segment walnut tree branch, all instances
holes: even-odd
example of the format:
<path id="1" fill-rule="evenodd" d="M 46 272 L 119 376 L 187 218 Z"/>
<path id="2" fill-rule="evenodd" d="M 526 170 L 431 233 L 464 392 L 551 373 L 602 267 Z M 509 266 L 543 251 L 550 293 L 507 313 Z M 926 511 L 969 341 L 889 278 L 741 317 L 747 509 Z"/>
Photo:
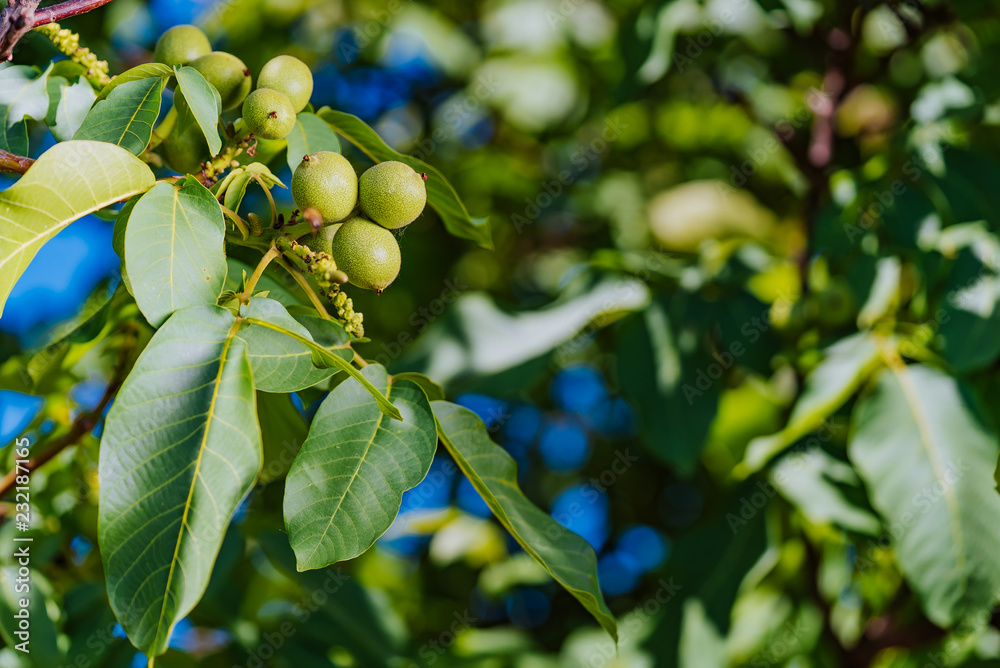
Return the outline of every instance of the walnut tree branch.
<path id="1" fill-rule="evenodd" d="M 39 9 L 40 0 L 9 0 L 8 6 L 0 12 L 0 61 L 10 61 L 15 46 L 26 33 L 35 27 L 55 22 L 90 11 L 113 0 L 69 0 L 53 6 Z"/>
<path id="2" fill-rule="evenodd" d="M 18 155 L 0 149 L 0 172 L 18 174 L 24 174 L 31 165 L 36 161 L 32 158 Z"/>

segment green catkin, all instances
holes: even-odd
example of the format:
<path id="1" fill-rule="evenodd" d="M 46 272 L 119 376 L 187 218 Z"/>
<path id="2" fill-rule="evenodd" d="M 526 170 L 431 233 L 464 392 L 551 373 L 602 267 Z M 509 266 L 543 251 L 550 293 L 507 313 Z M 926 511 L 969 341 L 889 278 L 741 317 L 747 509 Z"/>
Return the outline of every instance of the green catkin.
<path id="1" fill-rule="evenodd" d="M 347 275 L 337 268 L 335 261 L 326 253 L 313 251 L 306 246 L 287 236 L 278 236 L 275 241 L 276 246 L 299 270 L 312 276 L 322 291 L 334 307 L 334 317 L 345 329 L 348 333 L 358 338 L 364 337 L 363 314 L 354 311 L 353 301 L 340 291 L 340 285 L 348 281 Z"/>
<path id="2" fill-rule="evenodd" d="M 78 34 L 68 29 L 62 29 L 58 23 L 51 23 L 34 29 L 45 36 L 64 54 L 74 61 L 83 66 L 86 70 L 85 76 L 93 83 L 102 87 L 110 83 L 109 68 L 107 61 L 99 60 L 96 55 L 87 48 L 80 46 L 80 39 Z"/>

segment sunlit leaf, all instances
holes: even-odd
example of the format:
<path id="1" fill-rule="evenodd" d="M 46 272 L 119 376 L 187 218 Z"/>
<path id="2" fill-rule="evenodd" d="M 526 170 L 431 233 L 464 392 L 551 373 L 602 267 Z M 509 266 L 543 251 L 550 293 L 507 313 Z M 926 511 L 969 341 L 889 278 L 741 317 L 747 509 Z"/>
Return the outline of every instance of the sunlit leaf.
<path id="1" fill-rule="evenodd" d="M 83 77 L 78 77 L 76 81 L 72 83 L 61 77 L 49 77 L 48 82 L 50 104 L 45 120 L 54 138 L 59 141 L 69 141 L 81 126 L 95 101 L 95 95 L 92 85 Z"/>
<path id="2" fill-rule="evenodd" d="M 172 68 L 162 63 L 143 63 L 124 72 L 114 77 L 97 95 L 97 100 L 102 100 L 108 97 L 111 92 L 120 85 L 144 79 L 168 77 L 173 74 Z"/>
<path id="3" fill-rule="evenodd" d="M 217 155 L 221 150 L 222 144 L 218 129 L 219 117 L 221 113 L 221 99 L 217 90 L 204 77 L 199 71 L 191 67 L 183 67 L 176 70 L 176 74 L 179 90 L 183 95 L 187 108 L 201 129 L 207 141 L 211 156 Z"/>
<path id="4" fill-rule="evenodd" d="M 224 251 L 225 225 L 221 208 L 210 192 L 194 179 L 185 179 L 177 184 L 161 183 L 140 198 L 132 210 L 125 233 L 125 260 L 130 284 L 140 310 L 151 324 L 158 326 L 173 312 L 194 305 L 216 303 L 226 278 L 227 267 Z"/>
<path id="5" fill-rule="evenodd" d="M 1000 501 L 993 475 L 1000 449 L 997 431 L 990 425 L 968 387 L 939 371 L 922 365 L 896 365 L 881 372 L 871 395 L 861 398 L 853 412 L 854 430 L 847 453 L 864 481 L 873 504 L 888 524 L 900 569 L 919 598 L 929 619 L 945 629 L 971 616 L 991 611 L 1000 597 L 1000 572 L 996 567 L 996 556 L 1000 551 Z"/>
<path id="6" fill-rule="evenodd" d="M 58 144 L 46 152 L 15 185 L 0 194 L 0 220 L 4 224 L 0 234 L 0 312 L 14 284 L 41 246 L 71 222 L 87 214 L 151 188 L 156 180 L 147 166 L 126 151 L 114 145 L 96 142 L 69 141 Z"/>

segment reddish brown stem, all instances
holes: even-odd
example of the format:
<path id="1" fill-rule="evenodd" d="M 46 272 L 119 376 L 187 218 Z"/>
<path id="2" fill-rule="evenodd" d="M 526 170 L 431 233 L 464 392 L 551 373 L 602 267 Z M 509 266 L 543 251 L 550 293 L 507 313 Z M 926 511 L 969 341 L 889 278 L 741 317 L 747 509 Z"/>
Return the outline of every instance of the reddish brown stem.
<path id="1" fill-rule="evenodd" d="M 88 12 L 111 2 L 113 0 L 69 0 L 69 1 L 41 9 L 36 10 L 35 15 L 34 27 L 61 21 L 67 18 Z"/>
<path id="2" fill-rule="evenodd" d="M 17 155 L 0 149 L 0 172 L 19 174 L 24 174 L 31 165 L 36 161 L 33 158 Z"/>
<path id="3" fill-rule="evenodd" d="M 10 61 L 13 49 L 22 37 L 33 28 L 39 26 L 55 22 L 93 10 L 113 0 L 70 0 L 51 7 L 37 9 L 41 0 L 9 0 L 8 6 L 0 14 L 0 61 Z"/>

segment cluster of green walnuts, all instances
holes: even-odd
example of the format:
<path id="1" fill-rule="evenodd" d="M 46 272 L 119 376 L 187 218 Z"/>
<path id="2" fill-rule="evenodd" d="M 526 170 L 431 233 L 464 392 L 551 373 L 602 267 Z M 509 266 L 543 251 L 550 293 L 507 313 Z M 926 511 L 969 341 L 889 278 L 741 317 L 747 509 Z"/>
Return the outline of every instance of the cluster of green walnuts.
<path id="1" fill-rule="evenodd" d="M 398 277 L 401 266 L 401 252 L 393 231 L 404 228 L 418 218 L 426 205 L 426 177 L 403 162 L 391 161 L 376 164 L 358 177 L 351 163 L 338 153 L 322 151 L 306 155 L 294 171 L 290 189 L 301 216 L 313 224 L 313 232 L 299 243 L 293 239 L 279 238 L 279 249 L 306 266 L 331 299 L 341 299 L 337 309 L 344 308 L 344 298 L 336 296 L 340 283 L 348 282 L 357 287 L 381 292 Z M 254 137 L 269 140 L 283 140 L 295 126 L 297 114 L 307 107 L 314 87 L 309 66 L 293 56 L 278 55 L 262 67 L 254 90 L 251 74 L 242 61 L 231 54 L 212 50 L 208 37 L 196 26 L 182 25 L 167 30 L 156 45 L 155 60 L 171 67 L 186 66 L 196 69 L 220 94 L 223 112 L 242 106 L 242 124 Z M 209 152 L 199 127 L 179 90 L 174 97 L 178 118 L 164 145 L 163 157 L 171 168 L 181 173 L 194 173 L 205 167 L 202 160 Z"/>
<path id="2" fill-rule="evenodd" d="M 401 252 L 393 232 L 410 224 L 422 213 L 426 203 L 425 175 L 419 174 L 408 165 L 397 161 L 382 162 L 368 169 L 358 178 L 351 163 L 340 154 L 323 151 L 305 156 L 293 173 L 291 191 L 296 204 L 306 217 L 320 220 L 323 224 L 312 236 L 305 239 L 305 245 L 323 259 L 329 256 L 337 269 L 345 274 L 353 286 L 380 292 L 395 280 L 401 268 Z"/>
<path id="3" fill-rule="evenodd" d="M 181 24 L 165 32 L 158 41 L 154 56 L 155 60 L 171 67 L 186 66 L 194 68 L 219 92 L 224 112 L 242 106 L 242 115 L 247 131 L 260 138 L 268 140 L 284 139 L 294 128 L 297 114 L 307 106 L 313 90 L 313 79 L 309 67 L 299 59 L 288 55 L 277 56 L 264 65 L 260 72 L 254 90 L 250 71 L 240 59 L 229 53 L 212 50 L 208 37 L 198 27 Z M 178 91 L 175 101 L 178 119 L 165 145 L 165 158 L 169 166 L 179 172 L 191 173 L 199 169 L 201 158 L 207 154 L 207 147 L 193 116 Z"/>

